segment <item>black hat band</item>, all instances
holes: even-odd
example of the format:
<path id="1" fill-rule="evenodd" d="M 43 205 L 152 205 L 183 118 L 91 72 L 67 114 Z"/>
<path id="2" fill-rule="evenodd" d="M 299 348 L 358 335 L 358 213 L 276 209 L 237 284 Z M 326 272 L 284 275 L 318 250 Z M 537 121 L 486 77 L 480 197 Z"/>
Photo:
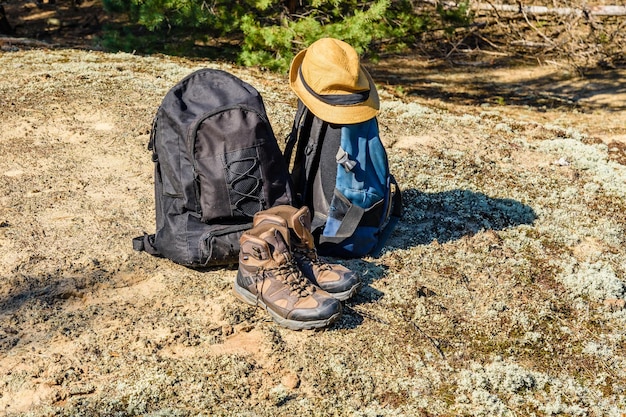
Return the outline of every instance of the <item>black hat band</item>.
<path id="1" fill-rule="evenodd" d="M 298 75 L 305 89 L 313 96 L 319 100 L 329 105 L 346 106 L 360 104 L 366 102 L 369 98 L 370 90 L 347 94 L 335 94 L 321 95 L 315 92 L 306 82 L 303 76 L 300 67 L 298 70 Z"/>

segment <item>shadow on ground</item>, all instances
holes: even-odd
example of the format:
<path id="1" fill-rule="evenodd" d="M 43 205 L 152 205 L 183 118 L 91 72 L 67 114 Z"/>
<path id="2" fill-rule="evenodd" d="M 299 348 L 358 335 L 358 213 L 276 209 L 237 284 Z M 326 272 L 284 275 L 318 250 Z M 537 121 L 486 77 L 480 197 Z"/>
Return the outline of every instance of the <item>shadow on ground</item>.
<path id="1" fill-rule="evenodd" d="M 438 99 L 452 104 L 463 105 L 504 105 L 527 106 L 539 111 L 554 109 L 590 111 L 600 109 L 604 111 L 619 112 L 626 110 L 626 100 L 615 100 L 616 97 L 626 96 L 626 69 L 609 69 L 593 68 L 585 72 L 584 77 L 572 70 L 552 71 L 545 70 L 526 74 L 517 78 L 504 78 L 498 69 L 503 68 L 510 68 L 511 62 L 500 63 L 494 62 L 486 68 L 466 67 L 465 71 L 443 60 L 435 62 L 426 62 L 418 57 L 388 58 L 374 66 L 368 67 L 374 79 L 389 90 L 405 97 L 419 97 L 429 99 Z"/>
<path id="2" fill-rule="evenodd" d="M 537 217 L 532 208 L 513 199 L 503 198 L 491 198 L 482 193 L 460 189 L 434 193 L 426 193 L 413 189 L 403 191 L 404 209 L 403 218 L 398 225 L 396 230 L 387 243 L 386 250 L 405 249 L 416 246 L 429 244 L 435 241 L 442 243 L 453 241 L 486 230 L 501 230 L 525 224 L 529 225 L 533 223 Z"/>
<path id="3" fill-rule="evenodd" d="M 32 276 L 28 275 L 17 275 L 13 277 L 14 284 L 9 292 L 4 298 L 0 298 L 0 314 L 11 318 L 5 323 L 12 323 L 0 328 L 0 355 L 5 354 L 19 343 L 21 338 L 27 333 L 45 321 L 52 320 L 62 306 L 63 302 L 71 298 L 82 298 L 85 285 L 90 285 L 94 281 L 103 279 L 104 271 L 95 271 L 85 276 L 67 276 L 61 272 L 57 275 Z M 24 309 L 30 313 L 23 313 Z M 67 330 L 61 326 L 62 331 Z"/>
<path id="4" fill-rule="evenodd" d="M 406 249 L 435 242 L 443 243 L 457 240 L 465 236 L 470 236 L 484 230 L 501 230 L 522 225 L 530 225 L 538 218 L 532 208 L 513 199 L 489 197 L 483 193 L 460 189 L 435 193 L 426 193 L 413 189 L 403 191 L 404 212 L 403 217 L 387 243 L 384 251 L 392 251 L 396 249 Z M 344 305 L 344 316 L 334 327 L 345 329 L 352 329 L 361 325 L 365 318 L 377 321 L 381 319 L 362 310 L 359 305 L 376 302 L 384 297 L 384 293 L 372 287 L 372 283 L 386 274 L 388 268 L 384 265 L 359 259 L 362 271 L 361 276 L 364 286 L 356 296 Z"/>

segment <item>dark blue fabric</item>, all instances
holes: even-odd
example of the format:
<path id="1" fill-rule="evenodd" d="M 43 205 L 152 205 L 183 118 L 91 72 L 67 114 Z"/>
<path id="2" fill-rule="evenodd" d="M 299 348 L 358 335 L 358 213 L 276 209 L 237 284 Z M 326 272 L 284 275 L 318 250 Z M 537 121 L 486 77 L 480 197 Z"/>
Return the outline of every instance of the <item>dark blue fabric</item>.
<path id="1" fill-rule="evenodd" d="M 387 155 L 379 136 L 377 120 L 375 118 L 359 124 L 342 126 L 341 135 L 341 146 L 340 153 L 345 152 L 341 162 L 337 166 L 336 194 L 331 201 L 328 217 L 322 235 L 331 238 L 337 235 L 343 222 L 350 205 L 355 205 L 366 210 L 364 218 L 351 236 L 339 243 L 340 248 L 334 248 L 338 255 L 343 251 L 358 256 L 366 255 L 375 247 L 378 241 L 378 234 L 386 216 L 381 216 L 380 212 L 384 213 L 388 204 L 389 182 L 389 169 Z M 374 224 L 366 218 L 368 210 L 372 211 L 372 217 Z M 377 205 L 378 210 L 370 210 Z"/>

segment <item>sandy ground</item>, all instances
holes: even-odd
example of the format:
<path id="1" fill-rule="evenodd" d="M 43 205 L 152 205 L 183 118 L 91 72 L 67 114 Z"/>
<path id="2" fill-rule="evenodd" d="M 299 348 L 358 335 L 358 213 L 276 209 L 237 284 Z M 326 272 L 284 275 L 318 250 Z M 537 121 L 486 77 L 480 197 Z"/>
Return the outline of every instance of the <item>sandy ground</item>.
<path id="1" fill-rule="evenodd" d="M 626 214 L 626 72 L 617 70 L 579 79 L 560 66 L 521 68 L 450 68 L 434 62 L 400 59 L 371 68 L 382 96 L 381 126 L 394 172 L 405 192 L 406 214 L 381 258 L 341 261 L 361 274 L 366 284 L 362 291 L 345 305 L 345 316 L 328 330 L 295 332 L 276 327 L 264 312 L 239 303 L 230 293 L 237 266 L 196 271 L 132 250 L 131 238 L 154 230 L 153 167 L 146 147 L 152 118 L 165 92 L 193 69 L 208 66 L 226 69 L 257 87 L 263 96 L 277 137 L 282 141 L 289 129 L 296 105 L 285 76 L 209 62 L 61 49 L 15 50 L 0 54 L 0 415 L 368 415 L 626 415 L 626 250 L 623 245 Z"/>

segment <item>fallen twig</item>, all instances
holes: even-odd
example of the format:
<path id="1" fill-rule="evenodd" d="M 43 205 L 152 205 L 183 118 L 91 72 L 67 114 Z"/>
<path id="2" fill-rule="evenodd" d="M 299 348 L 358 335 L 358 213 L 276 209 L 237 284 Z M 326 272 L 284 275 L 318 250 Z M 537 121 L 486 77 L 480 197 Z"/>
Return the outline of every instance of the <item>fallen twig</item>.
<path id="1" fill-rule="evenodd" d="M 446 359 L 445 355 L 438 342 L 433 338 L 422 330 L 418 325 L 413 322 L 411 322 L 412 326 L 426 338 L 436 349 L 443 359 Z"/>
<path id="2" fill-rule="evenodd" d="M 601 5 L 582 8 L 564 7 L 530 6 L 499 4 L 488 3 L 472 3 L 469 7 L 473 10 L 492 10 L 497 12 L 524 13 L 528 15 L 558 15 L 565 16 L 576 15 L 609 16 L 626 16 L 626 6 L 614 5 Z M 436 0 L 425 0 L 426 3 L 442 5 L 445 8 L 454 8 L 459 6 L 456 2 L 439 2 Z"/>

